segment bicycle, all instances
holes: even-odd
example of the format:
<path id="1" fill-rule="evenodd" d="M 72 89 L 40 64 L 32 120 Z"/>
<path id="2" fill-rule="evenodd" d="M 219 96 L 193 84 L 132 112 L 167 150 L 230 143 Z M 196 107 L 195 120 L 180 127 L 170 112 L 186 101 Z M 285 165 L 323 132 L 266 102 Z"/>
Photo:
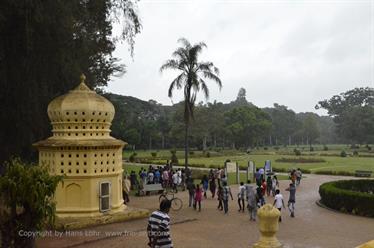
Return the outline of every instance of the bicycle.
<path id="1" fill-rule="evenodd" d="M 173 192 L 169 191 L 164 191 L 159 197 L 159 202 L 160 202 L 165 199 L 172 201 L 171 202 L 171 206 L 172 210 L 177 211 L 181 209 L 183 204 L 182 200 L 177 197 L 175 197 Z"/>

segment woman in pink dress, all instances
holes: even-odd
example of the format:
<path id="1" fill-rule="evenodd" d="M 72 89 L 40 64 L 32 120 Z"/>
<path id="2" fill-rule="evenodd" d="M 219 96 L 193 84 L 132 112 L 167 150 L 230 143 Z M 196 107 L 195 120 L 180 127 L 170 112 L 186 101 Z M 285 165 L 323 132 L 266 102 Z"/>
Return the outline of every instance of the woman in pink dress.
<path id="1" fill-rule="evenodd" d="M 197 203 L 199 207 L 199 211 L 201 211 L 201 206 L 202 196 L 203 194 L 199 184 L 196 185 L 195 194 L 194 208 L 196 211 Z"/>

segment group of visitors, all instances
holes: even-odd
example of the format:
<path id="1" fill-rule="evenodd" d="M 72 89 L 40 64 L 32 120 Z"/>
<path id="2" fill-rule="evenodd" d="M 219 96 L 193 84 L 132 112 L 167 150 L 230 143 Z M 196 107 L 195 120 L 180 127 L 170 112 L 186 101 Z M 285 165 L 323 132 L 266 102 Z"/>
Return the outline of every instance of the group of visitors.
<path id="1" fill-rule="evenodd" d="M 257 213 L 258 208 L 265 204 L 265 196 L 270 197 L 274 197 L 274 201 L 273 205 L 280 211 L 285 207 L 283 196 L 280 191 L 277 176 L 266 175 L 264 169 L 260 167 L 255 176 L 256 183 L 254 186 L 249 179 L 246 184 L 240 182 L 237 198 L 239 208 L 238 212 L 245 212 L 245 206 L 248 210 L 251 221 L 256 221 Z M 233 200 L 233 196 L 230 188 L 227 183 L 227 177 L 222 169 L 211 169 L 208 175 L 203 176 L 200 184 L 195 184 L 191 176 L 188 176 L 185 183 L 189 194 L 189 207 L 193 207 L 196 210 L 201 211 L 201 203 L 203 198 L 207 198 L 208 189 L 211 193 L 211 197 L 214 198 L 217 196 L 218 204 L 217 208 L 227 214 L 229 207 L 229 199 Z M 170 218 L 168 215 L 171 205 L 170 201 L 166 199 L 160 203 L 160 209 L 152 213 L 149 219 L 148 228 L 149 246 L 154 247 L 173 247 L 169 232 Z M 296 197 L 296 186 L 300 184 L 302 175 L 300 169 L 291 171 L 290 176 L 291 182 L 286 190 L 289 191 L 288 208 L 290 212 L 290 216 L 294 217 Z M 279 222 L 283 221 L 280 215 Z M 168 171 L 166 168 L 163 172 Z"/>
<path id="2" fill-rule="evenodd" d="M 290 175 L 289 176 L 293 184 L 297 185 L 296 186 L 300 185 L 300 184 L 302 177 L 302 172 L 300 168 L 296 168 L 298 169 L 293 169 L 290 171 Z"/>
<path id="3" fill-rule="evenodd" d="M 148 170 L 142 167 L 138 174 L 141 184 L 138 180 L 135 171 L 131 171 L 130 177 L 131 185 L 131 189 L 140 189 L 143 185 L 150 184 L 161 184 L 163 188 L 171 187 L 176 193 L 179 187 L 185 188 L 185 182 L 186 174 L 184 169 L 179 169 L 173 170 L 171 165 L 159 166 L 155 167 L 151 165 L 148 168 Z"/>

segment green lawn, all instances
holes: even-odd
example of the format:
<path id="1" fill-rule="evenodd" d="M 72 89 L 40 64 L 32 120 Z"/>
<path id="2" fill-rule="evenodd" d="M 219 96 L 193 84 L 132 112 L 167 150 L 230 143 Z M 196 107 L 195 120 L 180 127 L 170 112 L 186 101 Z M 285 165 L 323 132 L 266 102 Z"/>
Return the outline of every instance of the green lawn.
<path id="1" fill-rule="evenodd" d="M 273 168 L 282 168 L 286 169 L 300 167 L 298 168 L 309 169 L 312 173 L 318 171 L 344 171 L 353 173 L 356 170 L 369 170 L 374 171 L 374 157 L 356 157 L 352 156 L 344 157 L 339 157 L 340 151 L 344 149 L 348 154 L 352 154 L 352 150 L 345 145 L 335 145 L 334 148 L 337 150 L 322 151 L 322 147 L 315 147 L 316 151 L 310 152 L 305 149 L 300 157 L 307 158 L 313 158 L 324 159 L 326 162 L 314 163 L 289 163 L 277 162 L 274 160 L 281 158 L 296 158 L 296 156 L 292 155 L 293 147 L 281 148 L 278 150 L 255 150 L 248 154 L 241 152 L 229 150 L 221 152 L 209 151 L 209 158 L 200 151 L 194 151 L 189 160 L 190 164 L 194 164 L 207 167 L 216 166 L 222 167 L 227 159 L 238 162 L 240 166 L 246 166 L 249 160 L 253 160 L 257 167 L 263 166 L 266 160 L 271 160 Z M 164 162 L 170 158 L 170 151 L 168 150 L 157 151 L 157 158 L 152 158 L 151 151 L 137 151 L 137 158 L 146 158 L 158 160 Z M 184 164 L 184 151 L 177 151 L 177 155 L 180 164 Z M 359 155 L 370 156 L 374 156 L 373 152 L 370 153 L 361 147 L 359 150 Z M 127 159 L 132 152 L 125 151 L 124 154 L 124 158 Z M 333 148 L 332 144 L 328 146 Z M 334 154 L 338 156 L 330 156 Z"/>

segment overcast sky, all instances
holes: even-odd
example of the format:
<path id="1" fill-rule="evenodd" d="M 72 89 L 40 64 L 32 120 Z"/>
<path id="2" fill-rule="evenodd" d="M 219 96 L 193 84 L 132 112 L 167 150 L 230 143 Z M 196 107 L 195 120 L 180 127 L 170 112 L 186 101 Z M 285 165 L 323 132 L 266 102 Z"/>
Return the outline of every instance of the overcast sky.
<path id="1" fill-rule="evenodd" d="M 212 61 L 219 69 L 223 87 L 220 91 L 214 82 L 209 81 L 210 96 L 209 101 L 215 100 L 226 103 L 235 99 L 240 88 L 245 88 L 247 92 L 247 100 L 260 107 L 272 107 L 274 102 L 285 105 L 297 112 L 313 111 L 323 115 L 327 112 L 313 109 L 317 102 L 355 87 L 374 86 L 374 0 L 306 1 L 206 1 L 199 0 L 180 1 L 141 0 L 138 5 L 143 28 L 136 40 L 134 58 L 129 60 L 128 47 L 124 44 L 118 44 L 114 55 L 127 65 L 127 73 L 119 78 L 113 78 L 107 89 L 111 92 L 147 100 L 152 99 L 165 105 L 170 105 L 182 100 L 182 92 L 176 93 L 172 100 L 167 95 L 168 88 L 176 73 L 159 73 L 159 68 L 171 55 L 178 46 L 177 39 L 184 36 L 192 43 L 203 41 L 209 46 L 201 54 L 201 60 Z M 199 101 L 204 99 L 201 92 Z"/>

